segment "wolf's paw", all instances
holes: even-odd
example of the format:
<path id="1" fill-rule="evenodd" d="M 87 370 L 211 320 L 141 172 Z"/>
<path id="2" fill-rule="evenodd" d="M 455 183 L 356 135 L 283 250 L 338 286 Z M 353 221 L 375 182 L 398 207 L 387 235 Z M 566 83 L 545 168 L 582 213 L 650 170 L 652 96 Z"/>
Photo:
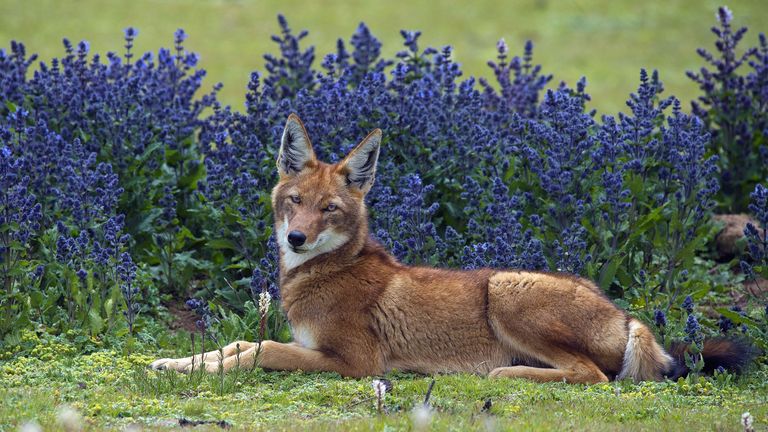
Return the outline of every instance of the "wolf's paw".
<path id="1" fill-rule="evenodd" d="M 184 360 L 164 358 L 155 361 L 151 363 L 147 368 L 158 371 L 167 370 L 175 370 L 181 372 L 185 372 L 188 362 Z"/>
<path id="2" fill-rule="evenodd" d="M 204 362 L 202 366 L 207 373 L 219 373 L 221 365 L 217 362 Z M 191 363 L 186 365 L 180 372 L 186 373 L 187 374 L 200 371 L 201 365 L 202 364 L 198 363 L 192 364 Z"/>
<path id="3" fill-rule="evenodd" d="M 494 379 L 503 377 L 508 376 L 508 368 L 502 367 L 501 367 L 493 369 L 491 372 L 488 373 L 487 377 L 490 379 Z"/>
<path id="4" fill-rule="evenodd" d="M 148 365 L 148 368 L 154 370 L 159 371 L 168 369 L 167 368 L 167 364 L 173 360 L 171 359 L 166 358 L 162 359 L 159 359 L 155 361 Z"/>

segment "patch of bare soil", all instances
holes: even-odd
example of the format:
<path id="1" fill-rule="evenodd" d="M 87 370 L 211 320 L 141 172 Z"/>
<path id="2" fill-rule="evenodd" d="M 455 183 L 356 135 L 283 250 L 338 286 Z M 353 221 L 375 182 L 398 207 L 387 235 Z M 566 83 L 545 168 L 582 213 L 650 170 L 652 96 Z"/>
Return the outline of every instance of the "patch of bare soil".
<path id="1" fill-rule="evenodd" d="M 195 333 L 196 329 L 195 322 L 198 318 L 195 312 L 187 308 L 184 302 L 176 302 L 178 303 L 173 303 L 166 306 L 169 312 L 173 318 L 170 324 L 170 328 L 174 330 L 180 329 Z"/>
<path id="2" fill-rule="evenodd" d="M 715 220 L 724 224 L 724 228 L 718 234 L 715 239 L 716 248 L 718 257 L 722 260 L 727 260 L 741 254 L 743 245 L 739 245 L 739 240 L 744 237 L 744 233 L 747 223 L 751 223 L 756 226 L 760 225 L 748 215 L 744 214 L 723 214 L 714 216 Z M 762 236 L 762 230 L 758 229 L 758 231 Z"/>

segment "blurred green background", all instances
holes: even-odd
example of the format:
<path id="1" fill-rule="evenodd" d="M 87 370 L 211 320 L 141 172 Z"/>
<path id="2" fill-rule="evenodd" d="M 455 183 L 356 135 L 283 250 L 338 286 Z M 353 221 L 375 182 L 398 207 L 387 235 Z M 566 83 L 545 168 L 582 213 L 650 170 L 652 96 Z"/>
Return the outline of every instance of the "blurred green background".
<path id="1" fill-rule="evenodd" d="M 122 51 L 124 27 L 135 26 L 140 32 L 136 45 L 139 52 L 172 46 L 174 29 L 182 27 L 190 34 L 186 47 L 201 55 L 201 66 L 209 72 L 205 89 L 220 81 L 224 84 L 220 99 L 238 110 L 242 109 L 246 84 L 251 70 L 263 70 L 263 53 L 277 51 L 269 36 L 279 31 L 275 14 L 285 13 L 293 30 L 307 29 L 311 33 L 305 41 L 316 46 L 318 64 L 324 54 L 333 51 L 337 37 L 348 40 L 360 21 L 364 21 L 384 44 L 383 51 L 388 57 L 402 48 L 399 29 L 417 29 L 423 32 L 420 46 L 454 46 L 456 60 L 461 63 L 466 74 L 490 77 L 487 61 L 494 58 L 496 41 L 501 37 L 505 38 L 513 54 L 521 53 L 524 41 L 531 38 L 535 44 L 534 59 L 555 76 L 553 86 L 562 81 L 572 84 L 581 76 L 587 76 L 593 107 L 604 113 L 622 110 L 628 94 L 637 87 L 639 68 L 658 69 L 668 92 L 683 99 L 686 107 L 697 92 L 695 85 L 685 76 L 685 71 L 703 65 L 695 50 L 702 46 L 711 50 L 714 36 L 708 31 L 715 21 L 715 10 L 722 2 L 706 0 L 627 1 L 605 0 L 588 1 L 516 0 L 433 1 L 393 0 L 380 1 L 198 0 L 65 1 L 47 0 L 0 0 L 0 46 L 7 47 L 12 39 L 24 42 L 29 53 L 38 53 L 44 60 L 63 55 L 61 39 L 66 36 L 74 42 L 84 39 L 91 43 L 92 52 Z M 750 45 L 755 45 L 759 31 L 768 32 L 768 0 L 739 0 L 728 3 L 734 13 L 736 26 L 747 25 L 750 29 L 745 38 Z"/>

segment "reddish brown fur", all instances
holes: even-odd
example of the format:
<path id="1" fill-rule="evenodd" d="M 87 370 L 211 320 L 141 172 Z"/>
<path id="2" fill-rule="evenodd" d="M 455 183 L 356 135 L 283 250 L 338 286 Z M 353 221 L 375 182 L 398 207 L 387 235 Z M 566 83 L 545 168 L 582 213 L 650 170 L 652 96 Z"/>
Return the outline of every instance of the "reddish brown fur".
<path id="1" fill-rule="evenodd" d="M 363 201 L 364 196 L 344 186 L 344 182 L 338 166 L 317 162 L 314 167 L 287 180 L 280 181 L 273 190 L 272 195 L 273 208 L 276 224 L 281 222 L 276 215 L 287 215 L 290 221 L 288 231 L 299 229 L 306 233 L 308 243 L 314 242 L 318 234 L 329 226 L 340 228 L 351 235 L 359 235 L 365 231 L 365 236 L 357 237 L 361 240 L 350 245 L 353 248 L 359 248 L 367 235 L 367 210 Z M 303 194 L 302 206 L 292 205 L 289 195 L 292 191 L 317 190 L 311 194 Z M 338 211 L 332 212 L 321 212 L 332 200 L 338 207 Z"/>
<path id="2" fill-rule="evenodd" d="M 276 233 L 302 230 L 311 244 L 324 232 L 350 238 L 343 245 L 291 268 L 286 267 L 286 248 L 281 248 L 280 282 L 283 306 L 297 341 L 289 345 L 266 340 L 259 353 L 258 365 L 270 369 L 338 372 L 343 375 L 357 377 L 382 374 L 393 368 L 427 373 L 460 371 L 485 373 L 492 377 L 520 377 L 540 381 L 601 382 L 621 372 L 628 340 L 628 318 L 590 281 L 570 275 L 515 271 L 480 270 L 467 272 L 403 266 L 368 236 L 367 212 L 363 199 L 370 185 L 364 177 L 356 184 L 349 175 L 356 174 L 348 165 L 351 155 L 335 166 L 319 162 L 309 148 L 286 156 L 280 179 L 272 194 Z M 225 347 L 223 363 L 225 371 L 237 366 L 254 367 L 257 345 L 240 341 L 242 352 L 238 361 L 234 343 Z M 641 340 L 644 354 L 656 355 L 658 377 L 669 364 L 655 340 Z M 192 358 L 157 360 L 152 367 L 190 370 Z M 198 356 L 194 363 L 204 362 L 206 370 L 218 371 L 218 352 L 210 352 L 205 359 Z M 372 151 L 371 140 L 381 136 L 375 131 L 352 152 Z M 332 202 L 337 205 L 336 211 L 322 211 Z M 296 204 L 290 195 L 298 195 L 302 201 Z"/>

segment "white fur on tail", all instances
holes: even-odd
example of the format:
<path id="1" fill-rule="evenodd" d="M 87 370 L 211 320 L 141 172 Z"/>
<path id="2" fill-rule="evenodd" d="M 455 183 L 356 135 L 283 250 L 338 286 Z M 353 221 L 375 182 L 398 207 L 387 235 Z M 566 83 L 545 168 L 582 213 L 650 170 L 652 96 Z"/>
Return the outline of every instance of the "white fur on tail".
<path id="1" fill-rule="evenodd" d="M 667 354 L 657 342 L 652 332 L 642 323 L 635 319 L 630 319 L 629 324 L 628 339 L 625 351 L 622 369 L 617 378 L 619 380 L 627 378 L 631 378 L 635 381 L 656 380 L 657 381 L 662 379 L 664 374 L 669 368 L 673 361 L 672 357 Z"/>

